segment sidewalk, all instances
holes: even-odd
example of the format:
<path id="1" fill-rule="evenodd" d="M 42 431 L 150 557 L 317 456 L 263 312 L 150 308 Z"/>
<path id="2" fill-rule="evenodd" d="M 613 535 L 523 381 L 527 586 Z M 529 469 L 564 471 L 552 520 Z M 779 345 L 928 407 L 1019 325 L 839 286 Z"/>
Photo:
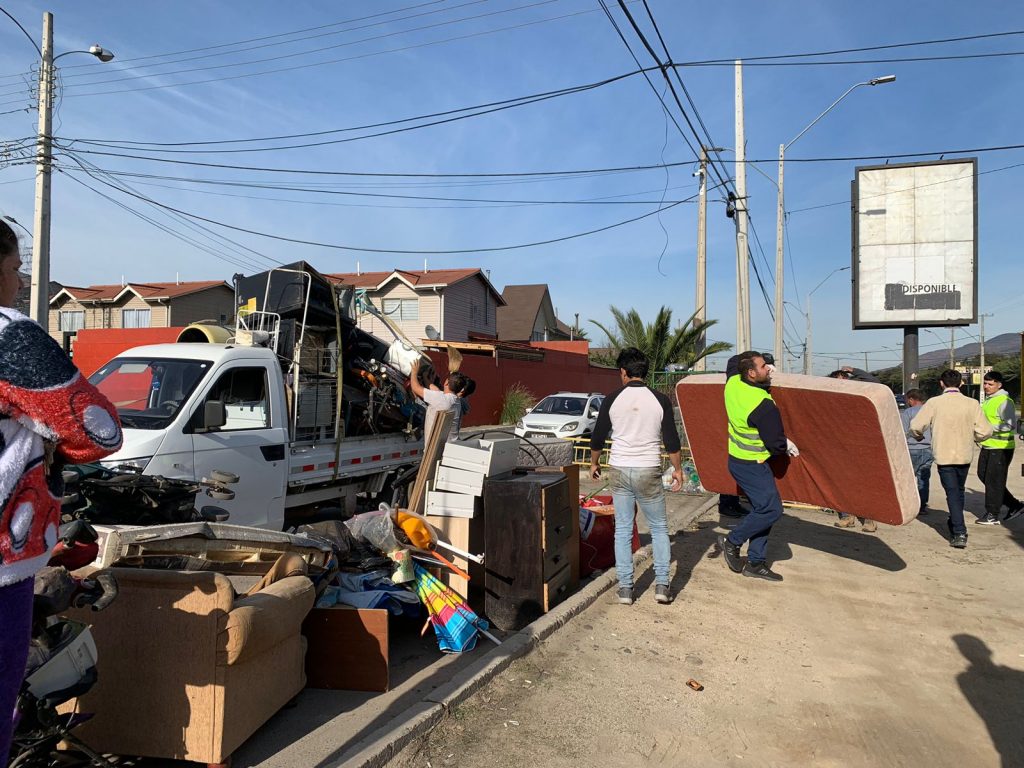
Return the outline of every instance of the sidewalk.
<path id="1" fill-rule="evenodd" d="M 441 654 L 431 630 L 421 639 L 419 632 L 422 622 L 393 622 L 391 626 L 391 691 L 381 694 L 306 689 L 300 694 L 295 707 L 281 711 L 242 746 L 233 756 L 232 767 L 291 768 L 297 766 L 322 768 L 344 765 L 358 753 L 374 752 L 372 746 L 399 733 L 412 715 L 435 706 L 441 712 L 436 700 L 455 677 L 479 679 L 476 668 L 486 664 L 485 660 L 517 646 L 517 653 L 530 650 L 519 636 L 500 648 L 481 637 L 475 649 L 467 654 L 449 656 Z M 686 526 L 695 518 L 710 497 L 671 494 L 669 507 L 670 533 Z M 553 614 L 583 610 L 610 586 L 584 581 L 578 594 L 556 608 Z M 581 474 L 581 489 L 587 494 L 601 486 Z M 148 768 L 186 764 L 146 762 Z M 614 579 L 613 571 L 594 580 Z M 513 634 L 496 632 L 504 641 Z M 545 632 L 558 628 L 552 625 Z M 641 521 L 642 534 L 646 533 Z"/>
<path id="2" fill-rule="evenodd" d="M 669 607 L 654 604 L 649 568 L 639 575 L 639 601 L 631 607 L 619 606 L 611 590 L 526 657 L 518 660 L 390 764 L 397 766 L 635 766 L 662 765 L 1007 766 L 1024 764 L 1024 621 L 1019 605 L 1024 583 L 1024 520 L 993 528 L 972 524 L 984 509 L 981 485 L 972 473 L 968 486 L 969 546 L 962 551 L 948 547 L 944 496 L 933 471 L 931 514 L 900 528 L 881 526 L 877 535 L 833 528 L 834 516 L 790 509 L 773 533 L 769 552 L 787 581 L 773 585 L 729 572 L 714 545 L 718 516 L 708 515 L 695 532 L 675 537 L 673 555 L 678 599 Z M 1011 471 L 1010 490 L 1024 497 L 1019 455 Z M 706 686 L 700 693 L 685 686 L 691 677 Z"/>

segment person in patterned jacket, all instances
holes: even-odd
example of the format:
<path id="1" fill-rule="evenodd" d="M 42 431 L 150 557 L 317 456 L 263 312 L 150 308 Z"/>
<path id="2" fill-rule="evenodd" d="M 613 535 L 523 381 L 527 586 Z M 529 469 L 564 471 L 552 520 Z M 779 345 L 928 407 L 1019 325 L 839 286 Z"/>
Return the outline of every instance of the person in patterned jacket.
<path id="1" fill-rule="evenodd" d="M 7 766 L 16 698 L 24 675 L 32 617 L 33 575 L 47 563 L 50 549 L 56 544 L 63 491 L 61 468 L 62 464 L 95 461 L 119 449 L 123 437 L 114 406 L 81 375 L 59 346 L 38 324 L 11 308 L 21 284 L 18 240 L 12 229 L 0 219 L 0 629 L 0 766 Z"/>

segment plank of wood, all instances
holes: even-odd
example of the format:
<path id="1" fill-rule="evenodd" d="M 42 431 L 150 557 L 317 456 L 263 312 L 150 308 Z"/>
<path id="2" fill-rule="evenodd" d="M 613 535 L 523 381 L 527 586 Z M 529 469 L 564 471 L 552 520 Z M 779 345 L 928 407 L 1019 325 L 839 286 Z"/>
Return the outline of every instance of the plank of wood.
<path id="1" fill-rule="evenodd" d="M 305 664 L 308 688 L 383 692 L 389 690 L 389 644 L 388 611 L 384 609 L 358 609 L 338 606 L 330 608 L 313 608 L 303 623 L 303 632 L 308 642 Z"/>
<path id="2" fill-rule="evenodd" d="M 428 485 L 434 478 L 437 466 L 441 458 L 454 415 L 452 411 L 443 411 L 435 418 L 431 434 L 427 436 L 419 470 L 417 474 L 409 502 L 409 509 L 418 514 L 423 514 Z"/>

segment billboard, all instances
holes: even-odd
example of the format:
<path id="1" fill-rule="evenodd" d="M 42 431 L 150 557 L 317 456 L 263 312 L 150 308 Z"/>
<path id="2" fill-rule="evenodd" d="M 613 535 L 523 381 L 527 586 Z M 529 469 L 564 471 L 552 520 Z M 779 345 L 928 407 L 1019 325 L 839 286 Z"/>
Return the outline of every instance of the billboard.
<path id="1" fill-rule="evenodd" d="M 919 163 L 858 167 L 852 186 L 853 329 L 899 327 L 968 325 L 977 322 L 977 161 L 973 158 Z"/>

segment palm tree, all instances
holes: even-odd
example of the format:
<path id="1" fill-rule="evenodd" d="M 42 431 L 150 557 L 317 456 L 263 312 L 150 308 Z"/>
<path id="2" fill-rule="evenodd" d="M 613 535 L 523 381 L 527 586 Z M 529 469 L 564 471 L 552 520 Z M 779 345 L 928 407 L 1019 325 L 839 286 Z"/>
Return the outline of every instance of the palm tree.
<path id="1" fill-rule="evenodd" d="M 610 330 L 597 321 L 589 320 L 607 336 L 609 348 L 608 353 L 592 355 L 595 363 L 614 366 L 619 350 L 628 347 L 637 347 L 649 358 L 652 373 L 665 370 L 668 365 L 677 364 L 689 369 L 701 358 L 732 349 L 732 345 L 725 342 L 715 342 L 700 350 L 700 340 L 706 336 L 707 329 L 716 324 L 717 320 L 698 321 L 694 312 L 675 332 L 671 330 L 672 310 L 662 305 L 652 325 L 645 324 L 635 308 L 625 312 L 612 305 L 610 310 L 615 321 L 616 330 Z"/>

